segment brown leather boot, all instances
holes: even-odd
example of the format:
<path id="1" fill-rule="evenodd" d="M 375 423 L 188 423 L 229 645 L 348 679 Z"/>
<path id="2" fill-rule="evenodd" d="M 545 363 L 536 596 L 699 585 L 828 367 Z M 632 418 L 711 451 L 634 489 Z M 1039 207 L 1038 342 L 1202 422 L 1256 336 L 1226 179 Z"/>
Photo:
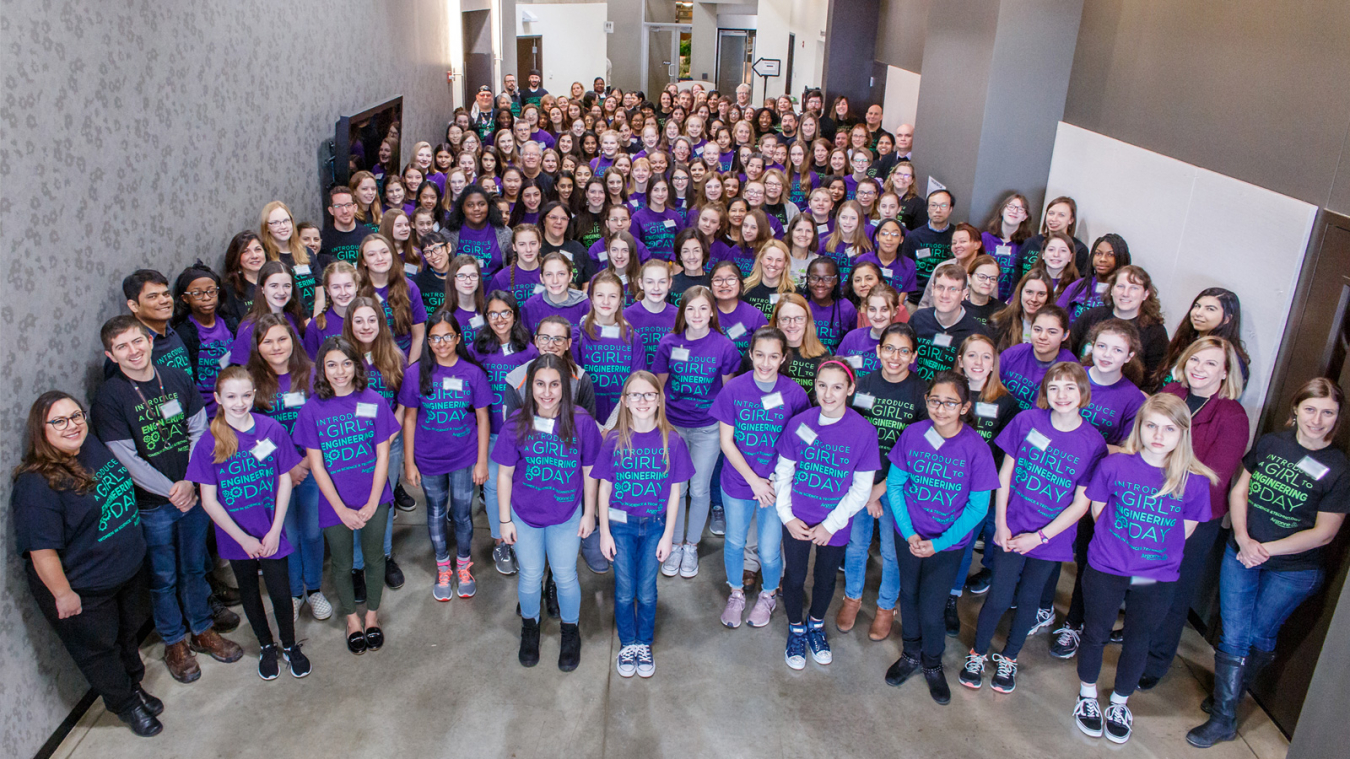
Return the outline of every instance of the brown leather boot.
<path id="1" fill-rule="evenodd" d="M 231 663 L 239 660 L 243 655 L 242 648 L 237 644 L 222 637 L 213 629 L 209 629 L 200 634 L 191 636 L 191 647 L 193 651 L 209 654 L 214 659 L 223 663 Z"/>
<path id="2" fill-rule="evenodd" d="M 896 613 L 894 609 L 884 609 L 878 608 L 869 632 L 869 639 L 873 641 L 881 641 L 887 639 L 891 633 L 894 618 Z"/>
<path id="3" fill-rule="evenodd" d="M 164 657 L 166 665 L 172 677 L 179 682 L 186 683 L 194 682 L 200 678 L 201 672 L 195 657 L 189 646 L 189 641 L 185 638 L 176 643 L 166 646 Z"/>
<path id="4" fill-rule="evenodd" d="M 861 606 L 861 599 L 852 599 L 845 596 L 836 618 L 836 627 L 841 632 L 848 633 L 855 625 L 857 616 Z"/>

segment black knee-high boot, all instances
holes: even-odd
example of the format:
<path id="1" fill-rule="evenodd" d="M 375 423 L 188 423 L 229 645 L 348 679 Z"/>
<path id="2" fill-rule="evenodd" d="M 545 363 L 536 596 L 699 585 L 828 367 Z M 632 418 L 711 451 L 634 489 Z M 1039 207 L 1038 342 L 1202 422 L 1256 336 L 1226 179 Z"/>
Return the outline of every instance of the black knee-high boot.
<path id="1" fill-rule="evenodd" d="M 1221 742 L 1236 738 L 1237 708 L 1244 691 L 1244 673 L 1248 660 L 1221 652 L 1215 652 L 1215 686 L 1209 720 L 1188 732 L 1187 740 L 1192 746 L 1207 748 Z"/>

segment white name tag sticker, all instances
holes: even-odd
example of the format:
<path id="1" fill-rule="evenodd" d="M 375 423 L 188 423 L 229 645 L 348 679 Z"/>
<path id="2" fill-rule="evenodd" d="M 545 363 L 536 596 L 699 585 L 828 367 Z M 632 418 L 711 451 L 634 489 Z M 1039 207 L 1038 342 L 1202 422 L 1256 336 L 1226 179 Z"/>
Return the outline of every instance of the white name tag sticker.
<path id="1" fill-rule="evenodd" d="M 1099 282 L 1095 284 L 1095 293 L 1100 294 L 1106 291 L 1109 283 L 1103 282 Z"/>
<path id="2" fill-rule="evenodd" d="M 480 315 L 476 315 L 470 318 L 469 325 L 476 329 L 480 329 L 485 326 L 485 319 Z"/>
<path id="3" fill-rule="evenodd" d="M 617 339 L 621 336 L 620 329 L 617 325 L 612 325 L 610 326 L 601 326 L 600 332 L 602 338 L 613 338 Z"/>
<path id="4" fill-rule="evenodd" d="M 855 369 L 861 368 L 863 364 L 863 357 L 860 355 L 851 355 L 846 357 L 846 362 Z"/>
<path id="5" fill-rule="evenodd" d="M 1002 244 L 996 246 L 996 255 L 1006 257 L 1012 255 L 1012 245 Z"/>
<path id="6" fill-rule="evenodd" d="M 565 249 L 559 249 L 560 254 L 561 253 L 570 261 L 574 260 L 573 258 L 573 254 L 569 251 Z"/>
<path id="7" fill-rule="evenodd" d="M 533 290 L 533 294 L 538 294 L 543 292 L 546 290 L 542 284 L 536 284 Z"/>
<path id="8" fill-rule="evenodd" d="M 826 224 L 818 224 L 816 228 L 818 234 L 827 234 L 829 231 L 829 226 Z"/>
<path id="9" fill-rule="evenodd" d="M 781 298 L 781 294 L 777 293 L 772 293 L 769 297 L 769 302 L 772 304 L 778 304 Z"/>
<path id="10" fill-rule="evenodd" d="M 514 350 L 509 342 L 501 345 L 501 351 L 503 356 L 509 356 L 513 354 Z"/>
<path id="11" fill-rule="evenodd" d="M 676 227 L 676 221 L 667 219 L 663 222 L 663 226 L 668 229 L 672 229 Z"/>
<path id="12" fill-rule="evenodd" d="M 598 260 L 604 262 L 608 262 L 608 254 L 606 250 L 602 249 L 598 254 Z"/>
<path id="13" fill-rule="evenodd" d="M 1026 437 L 1026 441 L 1038 449 L 1044 451 L 1047 449 L 1051 441 L 1046 435 L 1033 428 Z"/>
<path id="14" fill-rule="evenodd" d="M 306 399 L 305 393 L 297 391 L 282 394 L 283 405 L 288 408 L 292 408 L 303 405 Z"/>
<path id="15" fill-rule="evenodd" d="M 945 439 L 938 433 L 934 427 L 930 427 L 924 436 L 926 441 L 932 446 L 934 450 L 939 450 L 945 442 Z"/>
<path id="16" fill-rule="evenodd" d="M 922 260 L 931 257 L 931 250 L 928 248 L 921 248 L 916 250 L 915 255 L 917 259 Z"/>
<path id="17" fill-rule="evenodd" d="M 556 419 L 535 416 L 533 426 L 536 431 L 547 434 L 553 434 L 555 427 Z"/>
<path id="18" fill-rule="evenodd" d="M 364 355 L 364 359 L 365 363 L 369 364 L 373 364 L 373 352 L 366 352 Z"/>
<path id="19" fill-rule="evenodd" d="M 373 419 L 377 417 L 378 411 L 378 405 L 374 403 L 358 402 L 355 411 L 355 417 L 362 418 Z"/>
<path id="20" fill-rule="evenodd" d="M 865 410 L 871 410 L 876 402 L 875 396 L 867 393 L 856 393 L 853 402 L 854 407 Z"/>
<path id="21" fill-rule="evenodd" d="M 800 424 L 796 431 L 796 435 L 808 445 L 812 445 L 817 440 L 817 435 L 810 427 L 805 424 Z"/>
<path id="22" fill-rule="evenodd" d="M 302 276 L 309 275 L 311 274 L 311 265 L 306 264 L 295 265 L 294 270 L 295 274 Z"/>
<path id="23" fill-rule="evenodd" d="M 636 200 L 633 200 L 629 202 L 629 204 L 632 208 L 636 209 L 640 207 L 640 203 Z"/>
<path id="24" fill-rule="evenodd" d="M 932 340 L 933 344 L 939 347 L 950 347 L 953 342 L 953 336 L 947 333 L 938 333 L 933 336 Z"/>
<path id="25" fill-rule="evenodd" d="M 230 360 L 230 354 L 227 352 L 226 354 L 222 355 L 218 362 L 219 367 L 223 369 L 229 366 Z"/>
<path id="26" fill-rule="evenodd" d="M 375 294 L 377 299 L 380 303 L 384 303 L 386 300 L 385 296 L 377 291 Z"/>
<path id="27" fill-rule="evenodd" d="M 1318 481 L 1330 471 L 1327 466 L 1309 456 L 1305 456 L 1296 464 L 1297 468 L 1312 477 L 1314 481 Z"/>
<path id="28" fill-rule="evenodd" d="M 784 402 L 781 392 L 775 392 L 762 396 L 762 405 L 765 410 L 770 410 L 782 406 Z"/>
<path id="29" fill-rule="evenodd" d="M 736 323 L 729 328 L 726 333 L 729 338 L 734 340 L 747 333 L 747 331 L 743 324 L 739 323 Z"/>
<path id="30" fill-rule="evenodd" d="M 608 510 L 608 517 L 609 521 L 617 523 L 626 524 L 628 521 L 628 515 L 626 511 L 611 507 Z"/>
<path id="31" fill-rule="evenodd" d="M 159 412 L 163 419 L 167 420 L 180 415 L 184 412 L 181 405 L 177 399 L 170 399 L 159 406 Z"/>
<path id="32" fill-rule="evenodd" d="M 998 411 L 998 407 L 995 403 L 977 402 L 975 405 L 975 410 L 976 416 L 983 418 L 993 418 L 997 417 Z"/>
<path id="33" fill-rule="evenodd" d="M 676 347 L 672 349 L 671 356 L 671 361 L 682 362 L 687 362 L 690 358 L 690 352 L 688 348 L 680 347 Z"/>
<path id="34" fill-rule="evenodd" d="M 454 377 L 445 377 L 442 384 L 444 391 L 463 391 L 463 379 Z"/>
<path id="35" fill-rule="evenodd" d="M 405 263 L 403 267 L 405 274 L 410 277 L 418 275 L 419 269 L 417 265 L 410 263 Z"/>
<path id="36" fill-rule="evenodd" d="M 881 271 L 884 276 L 888 278 L 894 278 L 894 270 L 890 268 L 886 268 L 882 267 Z"/>
<path id="37" fill-rule="evenodd" d="M 268 458 L 276 449 L 276 445 L 269 439 L 263 439 L 258 441 L 252 450 L 251 453 L 256 460 L 260 462 Z"/>

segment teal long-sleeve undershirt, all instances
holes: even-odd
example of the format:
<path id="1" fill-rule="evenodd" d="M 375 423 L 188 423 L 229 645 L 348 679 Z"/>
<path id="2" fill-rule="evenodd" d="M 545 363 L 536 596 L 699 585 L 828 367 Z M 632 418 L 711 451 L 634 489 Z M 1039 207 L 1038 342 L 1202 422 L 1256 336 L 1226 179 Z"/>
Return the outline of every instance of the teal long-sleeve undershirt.
<path id="1" fill-rule="evenodd" d="M 977 491 L 969 494 L 965 505 L 960 515 L 941 535 L 931 540 L 935 550 L 939 552 L 948 549 L 968 535 L 985 519 L 990 504 L 990 491 Z M 905 500 L 904 485 L 909 481 L 909 473 L 897 466 L 892 466 L 887 478 L 887 499 L 900 532 L 906 540 L 915 533 Z"/>

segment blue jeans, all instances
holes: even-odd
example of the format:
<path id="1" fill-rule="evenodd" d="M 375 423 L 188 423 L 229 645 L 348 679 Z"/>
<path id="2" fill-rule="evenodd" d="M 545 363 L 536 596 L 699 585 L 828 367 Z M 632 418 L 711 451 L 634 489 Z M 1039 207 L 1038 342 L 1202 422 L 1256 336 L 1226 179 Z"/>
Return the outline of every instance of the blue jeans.
<path id="1" fill-rule="evenodd" d="M 636 644 L 651 645 L 653 641 L 657 599 L 657 577 L 660 564 L 656 555 L 658 545 L 664 533 L 666 520 L 664 516 L 637 517 L 629 514 L 626 523 L 610 520 L 609 527 L 616 546 L 616 552 L 613 562 L 615 582 L 615 620 L 621 647 Z"/>
<path id="2" fill-rule="evenodd" d="M 981 560 L 984 567 L 992 569 L 993 563 L 991 551 L 993 550 L 992 539 L 996 528 L 995 517 L 995 509 L 991 506 L 988 510 L 985 521 L 965 547 L 962 560 L 951 591 L 951 595 L 959 597 L 962 595 L 973 557 L 975 539 L 981 537 L 986 541 L 985 558 Z"/>
<path id="3" fill-rule="evenodd" d="M 403 467 L 404 451 L 401 433 L 392 438 L 389 459 L 388 479 L 391 490 L 397 486 Z M 392 540 L 394 516 L 396 510 L 391 502 L 389 507 L 383 547 L 386 556 L 392 556 Z M 353 569 L 357 571 L 363 571 L 365 565 L 359 529 L 353 540 L 354 546 Z"/>
<path id="4" fill-rule="evenodd" d="M 781 549 L 783 527 L 774 506 L 760 508 L 757 500 L 736 498 L 724 495 L 723 504 L 726 521 L 726 530 L 723 553 L 727 582 L 734 589 L 743 587 L 742 581 L 744 570 L 744 551 L 752 518 L 757 522 L 758 552 L 763 579 L 762 588 L 764 592 L 776 591 L 780 583 L 784 567 Z"/>
<path id="5" fill-rule="evenodd" d="M 494 541 L 500 540 L 500 532 L 499 509 L 497 499 L 497 482 L 499 465 L 489 457 L 488 468 L 488 478 L 483 487 L 483 500 L 491 535 Z M 499 435 L 495 433 L 490 435 L 489 451 L 494 449 Z"/>
<path id="6" fill-rule="evenodd" d="M 710 490 L 713 472 L 720 454 L 719 424 L 715 423 L 708 426 L 697 428 L 675 427 L 687 446 L 695 468 L 695 475 L 689 480 L 688 493 L 688 517 L 686 521 L 683 497 L 676 511 L 676 521 L 673 541 L 677 545 L 684 543 L 698 545 L 709 515 L 711 500 Z"/>
<path id="7" fill-rule="evenodd" d="M 446 474 L 434 475 L 423 474 L 421 480 L 427 506 L 427 527 L 437 563 L 447 563 L 450 559 L 447 540 L 446 518 L 448 505 L 455 525 L 455 536 L 458 558 L 465 559 L 469 558 L 473 534 L 473 524 L 471 511 L 473 495 L 472 467 L 466 467 Z"/>
<path id="8" fill-rule="evenodd" d="M 285 536 L 295 551 L 289 558 L 289 580 L 291 596 L 296 597 L 321 590 L 324 554 L 323 534 L 320 528 L 318 510 L 321 493 L 312 474 L 292 490 L 292 496 L 284 521 Z"/>
<path id="9" fill-rule="evenodd" d="M 213 619 L 208 601 L 210 590 L 205 578 L 207 535 L 211 522 L 203 507 L 199 503 L 185 514 L 169 503 L 156 509 L 141 512 L 142 527 L 147 547 L 146 559 L 150 570 L 149 580 L 152 608 L 156 629 L 167 646 L 181 641 L 189 633 L 202 634 L 213 626 Z"/>
<path id="10" fill-rule="evenodd" d="M 1323 569 L 1284 571 L 1267 570 L 1260 566 L 1248 569 L 1238 561 L 1236 549 L 1230 544 L 1227 548 L 1221 566 L 1219 595 L 1222 629 L 1218 649 L 1233 656 L 1246 657 L 1252 648 L 1270 652 L 1275 650 L 1278 632 L 1291 613 L 1318 589 L 1323 579 Z"/>
<path id="11" fill-rule="evenodd" d="M 721 474 L 726 462 L 725 454 L 719 454 L 717 461 L 712 473 L 712 477 L 710 481 L 710 500 L 711 506 L 715 508 L 724 507 L 724 495 L 721 488 Z M 719 437 L 720 435 L 720 423 L 719 425 Z"/>
<path id="12" fill-rule="evenodd" d="M 545 566 L 551 567 L 558 594 L 561 622 L 576 624 L 579 618 L 581 595 L 577 573 L 577 560 L 581 542 L 578 532 L 583 509 L 579 506 L 573 516 L 565 522 L 541 528 L 532 527 L 524 522 L 513 508 L 512 517 L 517 533 L 517 540 L 514 547 L 519 565 L 518 582 L 518 596 L 522 618 L 538 620 Z"/>
<path id="13" fill-rule="evenodd" d="M 899 569 L 896 556 L 896 526 L 887 498 L 883 495 L 881 501 L 883 514 L 879 519 L 873 517 L 864 509 L 854 517 L 852 530 L 845 557 L 845 598 L 857 600 L 861 598 L 865 587 L 867 565 L 874 526 L 880 521 L 880 550 L 882 561 L 882 572 L 877 604 L 880 609 L 893 610 L 898 600 L 900 589 Z"/>

